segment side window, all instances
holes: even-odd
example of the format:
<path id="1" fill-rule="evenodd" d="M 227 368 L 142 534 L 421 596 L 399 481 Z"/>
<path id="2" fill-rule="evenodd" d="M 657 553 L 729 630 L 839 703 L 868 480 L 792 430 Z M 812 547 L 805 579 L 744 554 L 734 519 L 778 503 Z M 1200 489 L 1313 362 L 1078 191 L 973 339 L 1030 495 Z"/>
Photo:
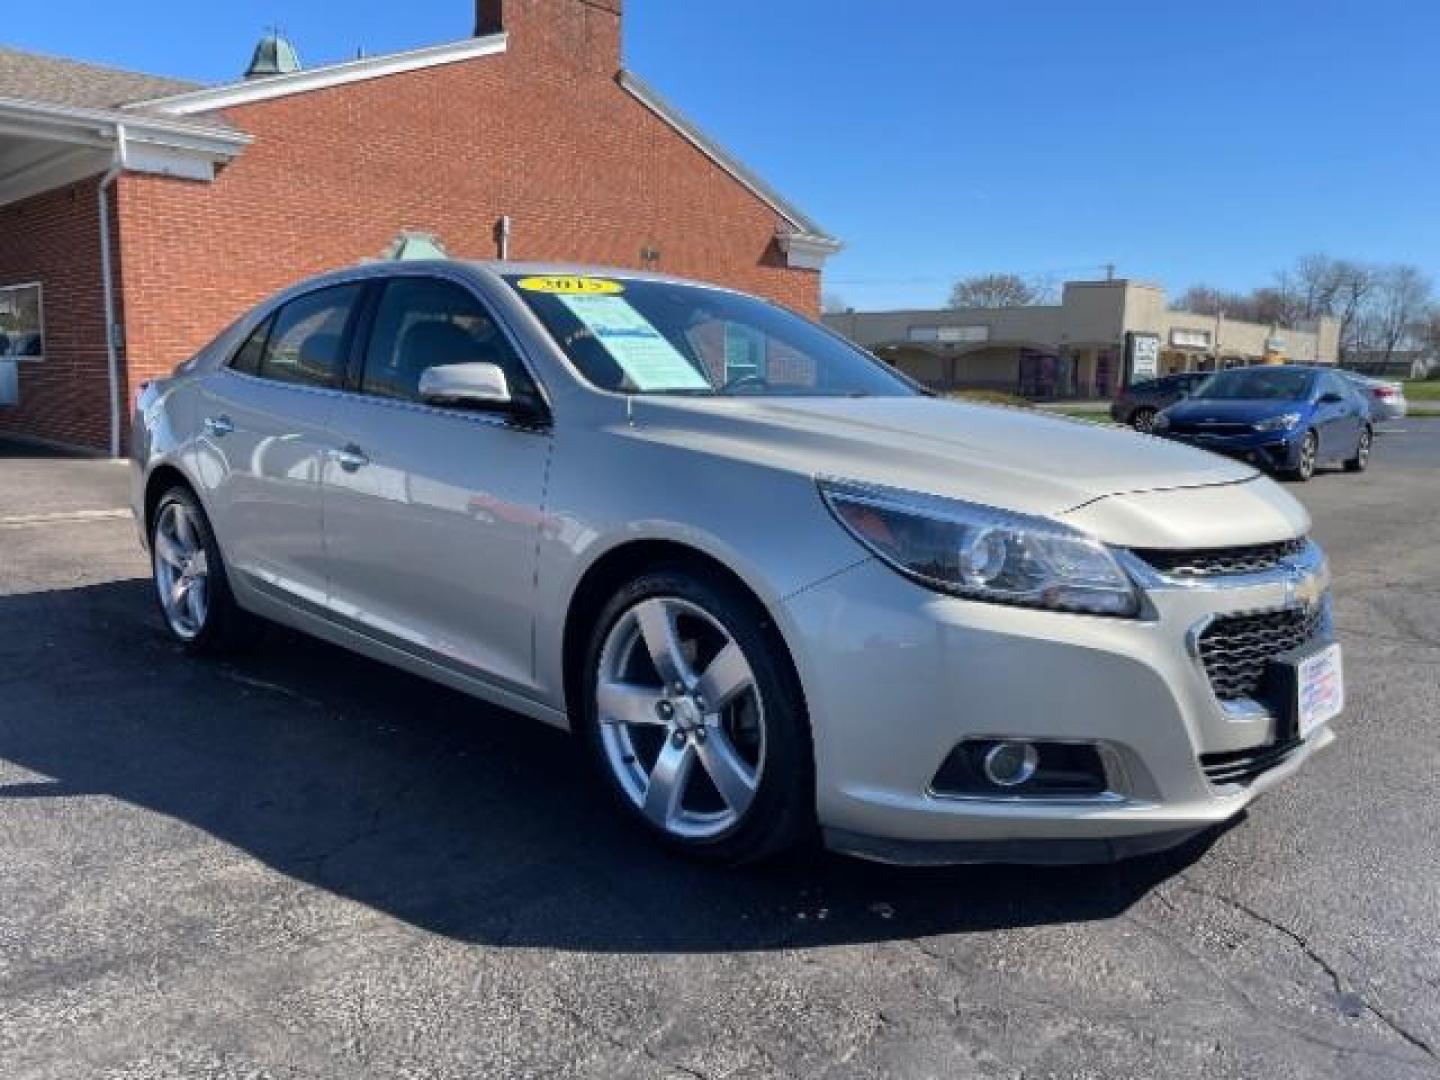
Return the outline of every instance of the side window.
<path id="1" fill-rule="evenodd" d="M 251 333 L 242 345 L 233 355 L 229 366 L 236 371 L 251 375 L 259 375 L 261 360 L 270 330 L 274 322 L 273 314 L 261 322 Z"/>
<path id="2" fill-rule="evenodd" d="M 348 284 L 319 290 L 299 297 L 286 304 L 274 317 L 260 366 L 260 376 L 281 382 L 320 387 L 338 387 L 342 384 L 345 364 L 344 347 L 348 323 L 363 288 L 361 284 Z"/>
<path id="3" fill-rule="evenodd" d="M 518 399 L 534 393 L 533 385 L 522 363 L 489 313 L 469 290 L 453 282 L 430 277 L 398 277 L 387 282 L 379 303 L 366 352 L 360 390 L 364 393 L 403 401 L 419 401 L 418 385 L 423 371 L 434 366 L 477 362 L 496 363 L 505 372 L 513 396 Z"/>

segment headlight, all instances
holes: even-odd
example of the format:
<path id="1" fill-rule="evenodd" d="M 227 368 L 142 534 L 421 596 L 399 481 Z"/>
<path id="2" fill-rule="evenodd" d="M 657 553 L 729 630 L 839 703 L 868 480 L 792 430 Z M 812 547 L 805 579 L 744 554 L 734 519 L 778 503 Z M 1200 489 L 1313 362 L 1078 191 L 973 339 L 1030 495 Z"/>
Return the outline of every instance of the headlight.
<path id="1" fill-rule="evenodd" d="M 1152 422 L 1152 431 L 1162 431 L 1167 430 L 1170 426 L 1171 422 L 1169 418 L 1165 413 L 1161 412 L 1155 416 Z"/>
<path id="2" fill-rule="evenodd" d="M 1301 414 L 1292 412 L 1271 417 L 1253 424 L 1254 431 L 1280 431 L 1291 430 L 1301 422 Z"/>
<path id="3" fill-rule="evenodd" d="M 899 572 L 931 588 L 971 599 L 1057 610 L 1115 615 L 1135 615 L 1139 606 L 1135 589 L 1108 549 L 1097 540 L 1057 522 L 969 503 L 850 482 L 821 480 L 820 491 L 838 520 L 866 547 Z"/>

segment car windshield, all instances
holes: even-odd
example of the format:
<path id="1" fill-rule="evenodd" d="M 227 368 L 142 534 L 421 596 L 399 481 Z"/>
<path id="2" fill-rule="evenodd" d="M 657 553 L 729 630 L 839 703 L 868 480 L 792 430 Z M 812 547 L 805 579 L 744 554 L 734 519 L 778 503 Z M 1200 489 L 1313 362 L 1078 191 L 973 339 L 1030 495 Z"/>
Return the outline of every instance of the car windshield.
<path id="1" fill-rule="evenodd" d="M 1309 396 L 1314 382 L 1314 374 L 1305 370 L 1277 368 L 1246 368 L 1217 373 L 1200 385 L 1191 396 L 1198 399 L 1242 400 L 1303 400 Z"/>
<path id="2" fill-rule="evenodd" d="M 916 396 L 923 391 L 866 353 L 812 323 L 773 304 L 747 296 L 706 287 L 630 278 L 553 275 L 515 275 L 504 278 L 543 324 L 583 376 L 599 389 L 636 394 L 677 394 L 703 396 Z"/>

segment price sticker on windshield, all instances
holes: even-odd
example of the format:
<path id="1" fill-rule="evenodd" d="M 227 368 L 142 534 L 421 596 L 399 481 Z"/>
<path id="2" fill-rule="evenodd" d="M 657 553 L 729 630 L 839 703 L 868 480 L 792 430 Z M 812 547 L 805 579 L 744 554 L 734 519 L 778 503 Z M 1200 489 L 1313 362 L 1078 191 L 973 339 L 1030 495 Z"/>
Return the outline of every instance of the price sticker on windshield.
<path id="1" fill-rule="evenodd" d="M 625 288 L 620 282 L 608 279 L 583 276 L 558 276 L 549 275 L 525 277 L 517 282 L 517 287 L 524 291 L 562 295 L 612 295 L 622 293 Z"/>

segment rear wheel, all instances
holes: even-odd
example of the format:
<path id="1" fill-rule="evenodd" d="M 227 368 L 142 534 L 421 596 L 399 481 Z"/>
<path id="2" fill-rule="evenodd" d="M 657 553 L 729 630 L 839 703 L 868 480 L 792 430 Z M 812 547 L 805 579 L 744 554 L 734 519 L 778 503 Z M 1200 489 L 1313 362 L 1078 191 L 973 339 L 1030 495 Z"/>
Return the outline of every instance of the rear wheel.
<path id="1" fill-rule="evenodd" d="M 1363 472 L 1367 468 L 1372 448 L 1373 434 L 1372 428 L 1368 424 L 1362 431 L 1357 446 L 1355 456 L 1345 461 L 1344 466 L 1347 471 L 1354 472 Z"/>
<path id="2" fill-rule="evenodd" d="M 1154 408 L 1144 407 L 1136 409 L 1130 416 L 1130 423 L 1133 429 L 1139 432 L 1150 433 L 1154 431 L 1157 412 Z"/>
<path id="3" fill-rule="evenodd" d="M 183 486 L 169 488 L 156 505 L 151 532 L 152 571 L 160 610 L 170 635 L 192 654 L 227 652 L 248 641 L 254 632 L 254 621 L 237 606 L 229 587 L 226 569 L 206 515 L 193 494 Z"/>
<path id="4" fill-rule="evenodd" d="M 1304 433 L 1298 455 L 1297 464 L 1290 472 L 1291 477 L 1296 480 L 1302 482 L 1308 481 L 1314 474 L 1318 458 L 1318 438 L 1314 430 Z"/>
<path id="5" fill-rule="evenodd" d="M 598 620 L 586 657 L 583 732 L 605 784 L 627 815 L 666 846 L 707 860 L 731 864 L 754 861 L 798 843 L 813 827 L 813 771 L 808 722 L 797 682 L 759 604 L 717 577 L 679 569 L 648 573 L 619 590 Z"/>

